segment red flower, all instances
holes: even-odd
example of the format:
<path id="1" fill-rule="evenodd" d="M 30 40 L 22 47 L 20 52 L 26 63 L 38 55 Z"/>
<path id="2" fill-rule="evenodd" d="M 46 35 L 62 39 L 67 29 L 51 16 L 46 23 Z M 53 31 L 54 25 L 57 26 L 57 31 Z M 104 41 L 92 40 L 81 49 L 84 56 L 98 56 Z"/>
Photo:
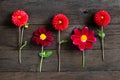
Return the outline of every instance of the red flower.
<path id="1" fill-rule="evenodd" d="M 50 46 L 53 40 L 52 32 L 50 31 L 48 31 L 44 28 L 40 28 L 35 31 L 34 32 L 32 39 L 37 45 L 48 46 Z"/>
<path id="2" fill-rule="evenodd" d="M 25 11 L 21 10 L 19 10 L 15 11 L 12 15 L 12 21 L 16 26 L 21 27 L 23 26 L 27 23 L 28 19 L 28 15 Z"/>
<path id="3" fill-rule="evenodd" d="M 100 10 L 102 11 L 97 12 L 94 17 L 94 20 L 96 24 L 100 26 L 104 26 L 108 25 L 109 22 L 110 24 L 110 16 L 108 12 L 104 10 Z"/>
<path id="4" fill-rule="evenodd" d="M 65 30 L 68 26 L 69 22 L 68 18 L 64 15 L 62 14 L 58 14 L 55 16 L 54 17 L 52 21 L 53 27 L 57 30 L 61 30 L 61 31 Z"/>
<path id="5" fill-rule="evenodd" d="M 81 29 L 83 30 L 77 29 L 79 28 L 74 29 L 74 33 L 71 37 L 72 41 L 73 39 L 73 44 L 78 46 L 78 48 L 82 51 L 87 48 L 88 49 L 92 49 L 93 45 L 92 47 L 92 42 L 95 42 L 96 40 L 96 38 L 94 36 L 94 32 L 88 29 L 88 27 L 84 27 L 84 28 Z"/>

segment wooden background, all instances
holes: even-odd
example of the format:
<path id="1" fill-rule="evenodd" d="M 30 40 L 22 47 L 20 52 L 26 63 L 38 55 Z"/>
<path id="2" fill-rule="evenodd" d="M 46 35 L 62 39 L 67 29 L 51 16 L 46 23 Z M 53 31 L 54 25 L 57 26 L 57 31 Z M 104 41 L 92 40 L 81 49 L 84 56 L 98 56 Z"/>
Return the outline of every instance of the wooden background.
<path id="1" fill-rule="evenodd" d="M 120 0 L 0 0 L 0 80 L 120 80 L 120 26 Z M 97 29 L 97 25 L 93 22 L 93 17 L 94 13 L 100 10 L 103 9 L 107 10 L 110 13 L 111 17 L 111 22 L 108 26 L 104 28 L 105 30 L 106 35 L 105 40 L 105 60 L 103 63 L 101 58 L 100 41 L 96 34 L 97 40 L 96 44 L 95 42 L 94 44 L 94 48 L 91 50 L 86 50 L 85 55 L 86 59 L 86 63 L 85 68 L 82 68 L 81 63 L 81 53 L 77 48 L 76 46 L 73 46 L 71 42 L 62 45 L 61 56 L 61 71 L 63 72 L 58 73 L 57 70 L 57 52 L 56 50 L 57 46 L 56 41 L 57 35 L 56 37 L 57 32 L 52 28 L 51 23 L 51 18 L 58 13 L 62 13 L 66 15 L 69 19 L 70 23 L 69 28 L 61 33 L 61 39 L 69 39 L 73 28 L 78 27 L 82 28 L 82 26 L 89 26 L 90 29 L 95 30 Z M 44 59 L 42 73 L 38 73 L 39 67 L 38 69 L 40 59 L 38 56 L 39 51 L 41 50 L 41 46 L 37 46 L 32 43 L 31 44 L 31 39 L 33 32 L 33 31 L 42 26 L 45 27 L 54 32 L 54 36 L 55 40 L 53 43 L 51 47 L 47 47 L 44 49 L 48 50 L 52 50 L 54 53 L 50 58 Z M 18 36 L 18 28 L 14 26 L 11 22 L 11 15 L 13 11 L 17 10 L 18 9 L 22 9 L 26 11 L 30 17 L 29 20 L 30 25 L 28 29 L 25 30 L 24 40 L 28 40 L 28 45 L 24 49 L 22 53 L 22 64 L 20 65 L 17 60 L 18 58 L 17 46 Z"/>

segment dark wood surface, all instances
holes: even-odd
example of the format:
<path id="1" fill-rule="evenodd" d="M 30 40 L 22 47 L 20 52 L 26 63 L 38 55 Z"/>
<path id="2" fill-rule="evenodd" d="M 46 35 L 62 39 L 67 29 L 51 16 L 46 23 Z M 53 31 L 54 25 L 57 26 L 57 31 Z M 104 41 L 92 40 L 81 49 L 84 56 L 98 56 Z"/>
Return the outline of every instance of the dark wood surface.
<path id="1" fill-rule="evenodd" d="M 40 80 L 38 79 L 47 80 L 99 80 L 120 80 L 120 14 L 119 16 L 120 10 L 120 0 L 21 0 L 1 0 L 0 3 L 0 80 Z M 106 34 L 105 41 L 105 61 L 103 62 L 101 58 L 101 56 L 100 41 L 96 34 L 95 36 L 97 37 L 97 41 L 98 42 L 94 43 L 94 46 L 92 50 L 86 50 L 85 53 L 85 58 L 86 62 L 85 64 L 85 68 L 82 68 L 81 63 L 81 52 L 74 45 L 73 46 L 71 40 L 69 43 L 65 44 L 62 45 L 61 54 L 61 71 L 59 74 L 57 71 L 57 46 L 56 42 L 57 38 L 57 31 L 54 30 L 51 25 L 51 18 L 58 13 L 62 13 L 69 17 L 70 23 L 68 29 L 62 32 L 61 35 L 61 39 L 70 39 L 70 36 L 72 32 L 75 27 L 79 27 L 81 28 L 86 25 L 87 26 L 92 30 L 96 30 L 98 28 L 97 26 L 93 21 L 93 17 L 94 13 L 104 8 L 106 10 L 110 13 L 111 17 L 111 22 L 108 26 L 104 28 Z M 38 69 L 40 57 L 39 59 L 38 54 L 41 49 L 41 46 L 37 46 L 35 45 L 31 42 L 31 38 L 33 33 L 33 31 L 42 26 L 47 28 L 53 32 L 55 40 L 52 45 L 51 47 L 46 47 L 45 50 L 52 50 L 54 54 L 50 57 L 46 59 L 44 59 L 42 73 L 38 73 L 39 69 Z M 29 21 L 30 25 L 28 29 L 25 30 L 24 40 L 28 40 L 28 44 L 24 49 L 22 53 L 22 62 L 21 66 L 18 62 L 17 42 L 18 40 L 18 28 L 17 28 L 12 24 L 11 19 L 11 15 L 13 11 L 17 10 L 18 9 L 22 9 L 26 11 L 29 15 Z"/>
<path id="2" fill-rule="evenodd" d="M 59 72 L 61 73 L 55 72 L 41 72 L 43 73 L 35 72 L 6 72 L 0 73 L 1 76 L 0 77 L 1 80 L 82 80 L 80 79 L 85 80 L 119 80 L 120 78 L 119 74 L 120 75 L 119 71 L 98 71 L 100 72 L 96 71 L 87 71 L 85 72 Z"/>

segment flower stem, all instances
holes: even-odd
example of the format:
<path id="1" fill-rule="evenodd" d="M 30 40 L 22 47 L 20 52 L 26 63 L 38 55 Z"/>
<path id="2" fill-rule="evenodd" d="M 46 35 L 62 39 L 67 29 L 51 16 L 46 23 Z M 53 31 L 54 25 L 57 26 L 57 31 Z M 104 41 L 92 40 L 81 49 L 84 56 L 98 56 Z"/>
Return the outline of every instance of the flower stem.
<path id="1" fill-rule="evenodd" d="M 43 60 L 43 56 L 41 56 L 41 58 L 39 67 L 40 73 L 42 70 L 42 66 Z M 42 45 L 41 52 L 42 53 L 43 53 L 43 49 L 44 47 Z"/>
<path id="2" fill-rule="evenodd" d="M 23 45 L 20 46 L 19 51 L 19 62 L 21 65 L 21 58 L 22 52 L 21 52 L 23 48 L 27 45 L 27 41 L 25 41 Z"/>
<path id="3" fill-rule="evenodd" d="M 101 41 L 102 45 L 101 43 L 102 47 L 101 45 L 102 49 L 102 59 L 104 62 L 104 38 L 101 38 Z M 101 30 L 103 33 L 103 27 L 102 25 Z"/>
<path id="4" fill-rule="evenodd" d="M 19 47 L 19 62 L 21 65 L 21 49 Z"/>
<path id="5" fill-rule="evenodd" d="M 23 42 L 23 37 L 24 31 L 24 27 L 22 27 L 21 36 L 21 45 Z"/>
<path id="6" fill-rule="evenodd" d="M 60 29 L 58 32 L 58 71 L 59 73 L 61 69 L 60 68 L 61 64 L 60 53 L 61 46 L 60 43 Z"/>
<path id="7" fill-rule="evenodd" d="M 82 52 L 82 67 L 86 66 L 85 65 L 85 60 L 84 49 Z"/>
<path id="8" fill-rule="evenodd" d="M 18 36 L 19 43 L 18 44 L 20 49 L 21 43 L 20 39 L 21 41 L 21 27 L 17 28 L 19 29 L 19 36 L 18 34 L 19 38 Z"/>
<path id="9" fill-rule="evenodd" d="M 19 62 L 21 65 L 21 52 L 22 48 L 20 47 L 24 46 L 22 44 L 23 40 L 23 36 L 24 28 L 23 26 L 21 31 L 21 27 L 19 27 Z"/>
<path id="10" fill-rule="evenodd" d="M 21 52 L 20 48 L 22 44 L 21 43 L 21 27 L 19 27 L 19 38 L 18 36 L 19 41 L 18 46 L 19 44 L 18 56 L 18 61 L 21 65 Z"/>

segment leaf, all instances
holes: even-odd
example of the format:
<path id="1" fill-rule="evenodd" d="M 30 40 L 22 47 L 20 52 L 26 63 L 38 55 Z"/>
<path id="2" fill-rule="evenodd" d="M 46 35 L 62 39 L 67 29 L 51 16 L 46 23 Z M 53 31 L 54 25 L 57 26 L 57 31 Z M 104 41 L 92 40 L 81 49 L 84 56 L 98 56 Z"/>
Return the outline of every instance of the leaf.
<path id="1" fill-rule="evenodd" d="M 45 52 L 39 53 L 40 58 L 41 57 L 46 58 L 51 56 L 52 55 L 52 51 L 45 51 L 47 52 L 43 51 Z"/>
<path id="2" fill-rule="evenodd" d="M 39 55 L 41 58 L 44 54 L 45 56 L 45 52 L 40 52 Z"/>
<path id="3" fill-rule="evenodd" d="M 68 40 L 61 40 L 60 43 L 61 44 L 69 42 Z"/>
<path id="4" fill-rule="evenodd" d="M 98 30 L 98 33 L 99 37 L 104 38 L 105 37 L 105 33 L 100 30 Z"/>

